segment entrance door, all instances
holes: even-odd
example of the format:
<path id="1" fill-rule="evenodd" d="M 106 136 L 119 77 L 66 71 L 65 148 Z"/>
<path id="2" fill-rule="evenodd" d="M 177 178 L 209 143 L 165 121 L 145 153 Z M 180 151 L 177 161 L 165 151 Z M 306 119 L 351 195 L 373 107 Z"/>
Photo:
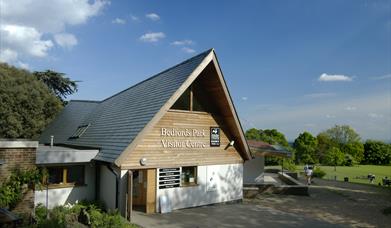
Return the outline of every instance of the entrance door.
<path id="1" fill-rule="evenodd" d="M 133 190 L 132 194 L 133 200 L 132 198 L 133 208 L 135 210 L 140 210 L 145 212 L 146 200 L 147 179 L 146 170 L 134 170 L 133 173 Z"/>
<path id="2" fill-rule="evenodd" d="M 127 205 L 131 205 L 132 209 L 148 213 L 152 213 L 156 212 L 156 169 L 145 169 L 143 170 L 132 170 L 132 182 L 129 188 L 132 189 L 132 201 Z"/>

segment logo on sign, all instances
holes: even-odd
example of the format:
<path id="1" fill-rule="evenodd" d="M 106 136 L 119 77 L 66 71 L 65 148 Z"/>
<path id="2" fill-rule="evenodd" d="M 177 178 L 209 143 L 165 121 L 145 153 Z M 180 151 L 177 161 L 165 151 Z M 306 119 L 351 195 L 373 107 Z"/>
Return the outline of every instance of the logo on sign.
<path id="1" fill-rule="evenodd" d="M 220 146 L 220 128 L 216 127 L 211 127 L 210 130 L 210 146 L 212 147 L 216 147 Z"/>

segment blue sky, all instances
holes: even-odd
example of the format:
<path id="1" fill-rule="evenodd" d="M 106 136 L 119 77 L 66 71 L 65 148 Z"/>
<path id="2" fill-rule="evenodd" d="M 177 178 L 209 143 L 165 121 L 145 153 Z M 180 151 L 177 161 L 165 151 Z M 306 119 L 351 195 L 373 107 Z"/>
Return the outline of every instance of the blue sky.
<path id="1" fill-rule="evenodd" d="M 79 92 L 70 99 L 84 99 L 101 100 L 200 52 L 214 47 L 244 128 L 276 128 L 285 134 L 292 141 L 300 132 L 307 130 L 314 134 L 338 124 L 350 124 L 364 139 L 371 138 L 391 141 L 391 1 L 340 1 L 138 1 L 118 0 L 114 1 L 26 0 L 15 1 L 0 0 L 0 34 L 2 38 L 0 44 L 0 60 L 17 66 L 35 70 L 51 69 L 65 73 L 74 80 L 80 80 Z"/>

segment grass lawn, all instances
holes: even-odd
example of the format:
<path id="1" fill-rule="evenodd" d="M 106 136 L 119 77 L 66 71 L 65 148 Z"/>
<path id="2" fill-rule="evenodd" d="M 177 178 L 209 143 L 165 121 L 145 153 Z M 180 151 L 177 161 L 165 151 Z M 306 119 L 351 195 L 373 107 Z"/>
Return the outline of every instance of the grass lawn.
<path id="1" fill-rule="evenodd" d="M 350 167 L 344 166 L 336 166 L 336 173 L 334 170 L 334 166 L 318 166 L 322 170 L 326 172 L 326 176 L 322 179 L 334 179 L 334 176 L 337 176 L 337 180 L 342 181 L 344 180 L 344 177 L 348 177 L 350 182 L 369 184 L 369 180 L 367 178 L 367 174 L 372 174 L 376 176 L 374 183 L 375 184 L 381 183 L 382 179 L 386 176 L 391 179 L 391 166 L 369 165 L 358 165 Z M 304 172 L 304 166 L 296 166 L 297 172 Z M 269 167 L 264 167 L 267 168 Z"/>

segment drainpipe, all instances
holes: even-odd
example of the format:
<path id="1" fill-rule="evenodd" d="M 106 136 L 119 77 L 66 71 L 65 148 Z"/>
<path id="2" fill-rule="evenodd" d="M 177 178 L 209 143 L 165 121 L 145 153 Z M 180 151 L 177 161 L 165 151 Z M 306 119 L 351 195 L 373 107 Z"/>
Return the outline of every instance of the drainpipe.
<path id="1" fill-rule="evenodd" d="M 118 205 L 119 191 L 120 176 L 121 175 L 114 171 L 114 170 L 111 165 L 107 165 L 107 168 L 115 175 L 116 179 L 116 191 L 115 204 L 115 208 L 118 209 Z"/>

